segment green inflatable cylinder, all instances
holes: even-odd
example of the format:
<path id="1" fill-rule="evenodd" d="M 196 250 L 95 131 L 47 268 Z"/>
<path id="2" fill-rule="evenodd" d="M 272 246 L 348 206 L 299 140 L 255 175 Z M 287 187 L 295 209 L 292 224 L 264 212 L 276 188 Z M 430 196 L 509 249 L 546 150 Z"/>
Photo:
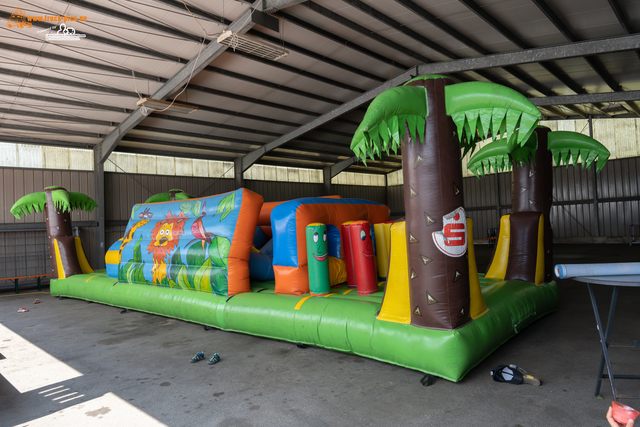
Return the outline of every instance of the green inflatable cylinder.
<path id="1" fill-rule="evenodd" d="M 307 226 L 306 231 L 307 256 L 309 280 L 309 286 L 311 295 L 325 295 L 330 293 L 330 279 L 329 274 L 328 251 L 326 225 L 321 223 L 312 223 Z"/>

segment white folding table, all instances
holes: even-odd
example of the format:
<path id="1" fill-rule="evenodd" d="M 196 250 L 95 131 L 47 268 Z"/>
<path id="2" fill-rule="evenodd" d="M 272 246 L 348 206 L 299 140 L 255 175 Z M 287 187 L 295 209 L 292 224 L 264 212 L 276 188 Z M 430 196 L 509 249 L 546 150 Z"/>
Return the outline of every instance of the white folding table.
<path id="1" fill-rule="evenodd" d="M 622 287 L 640 287 L 640 275 L 616 275 L 614 276 L 603 276 L 571 277 L 574 280 L 587 283 L 588 288 L 597 324 L 598 331 L 602 348 L 602 354 L 598 374 L 595 392 L 594 396 L 599 396 L 602 380 L 609 378 L 613 396 L 613 400 L 618 401 L 618 399 L 631 399 L 640 398 L 640 395 L 626 395 L 617 393 L 615 383 L 615 379 L 640 379 L 640 375 L 613 375 L 608 351 L 611 332 L 617 301 L 619 289 Z M 592 286 L 594 284 L 608 286 L 613 286 L 612 296 L 606 328 L 604 332 L 594 293 Z M 606 365 L 607 373 L 603 372 Z"/>

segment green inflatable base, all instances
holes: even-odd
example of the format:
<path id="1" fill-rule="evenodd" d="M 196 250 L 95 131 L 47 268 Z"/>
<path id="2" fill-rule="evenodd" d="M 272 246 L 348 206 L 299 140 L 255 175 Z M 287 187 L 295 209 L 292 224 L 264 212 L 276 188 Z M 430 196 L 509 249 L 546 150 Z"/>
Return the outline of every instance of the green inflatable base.
<path id="1" fill-rule="evenodd" d="M 475 366 L 503 343 L 532 322 L 558 308 L 558 294 L 555 281 L 540 286 L 518 281 L 502 281 L 480 278 L 483 295 L 489 311 L 484 315 L 453 331 L 434 330 L 378 320 L 375 316 L 380 309 L 383 293 L 378 292 L 368 296 L 358 296 L 355 290 L 344 288 L 333 289 L 329 297 L 316 297 L 273 294 L 274 282 L 257 282 L 252 284 L 252 292 L 226 297 L 177 289 L 122 283 L 100 271 L 90 275 L 76 275 L 66 279 L 51 280 L 51 295 L 76 298 L 179 319 L 225 330 L 316 346 L 358 355 L 428 373 L 453 381 L 459 381 Z"/>

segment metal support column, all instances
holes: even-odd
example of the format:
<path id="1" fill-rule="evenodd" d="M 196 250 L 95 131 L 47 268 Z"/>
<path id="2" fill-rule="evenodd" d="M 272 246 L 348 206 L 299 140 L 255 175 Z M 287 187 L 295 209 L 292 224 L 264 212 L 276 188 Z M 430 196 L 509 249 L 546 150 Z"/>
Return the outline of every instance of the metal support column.
<path id="1" fill-rule="evenodd" d="M 593 203 L 594 207 L 595 219 L 596 237 L 600 237 L 600 231 L 599 208 L 598 194 L 597 179 L 597 175 L 596 168 L 594 167 L 590 169 L 592 169 L 592 180 L 594 192 Z M 593 139 L 593 122 L 592 115 L 588 115 L 588 122 L 589 136 Z"/>
<path id="2" fill-rule="evenodd" d="M 105 268 L 105 257 L 106 251 L 105 247 L 106 243 L 105 222 L 105 186 L 104 163 L 99 162 L 98 158 L 94 157 L 95 161 L 94 170 L 95 200 L 98 206 L 96 209 L 96 218 L 97 226 L 95 230 L 96 246 L 96 259 L 92 260 L 96 269 L 101 269 Z"/>
<path id="3" fill-rule="evenodd" d="M 242 163 L 242 158 L 240 157 L 241 158 L 236 158 L 234 161 L 234 172 L 235 184 L 235 188 L 238 189 L 242 188 L 244 185 L 244 181 Z"/>
<path id="4" fill-rule="evenodd" d="M 331 178 L 332 180 L 331 171 L 331 166 L 328 166 L 323 169 L 323 178 L 324 190 L 323 194 L 326 196 L 331 195 L 332 189 Z"/>

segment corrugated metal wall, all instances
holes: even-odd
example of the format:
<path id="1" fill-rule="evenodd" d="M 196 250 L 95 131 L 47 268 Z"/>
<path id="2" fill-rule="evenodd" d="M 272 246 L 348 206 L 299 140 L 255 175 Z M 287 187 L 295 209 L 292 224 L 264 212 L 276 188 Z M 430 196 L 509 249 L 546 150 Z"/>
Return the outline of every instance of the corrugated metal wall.
<path id="1" fill-rule="evenodd" d="M 554 168 L 553 205 L 551 215 L 555 239 L 594 237 L 624 238 L 628 235 L 629 225 L 640 223 L 640 158 L 611 159 L 597 176 L 594 169 L 583 170 L 580 165 Z M 474 238 L 478 239 L 487 236 L 487 229 L 499 226 L 499 216 L 511 212 L 511 173 L 502 173 L 497 175 L 499 188 L 496 184 L 496 174 L 491 174 L 481 178 L 471 177 L 463 178 L 465 208 L 474 222 Z M 392 212 L 399 216 L 404 215 L 404 199 L 402 186 L 392 186 L 387 189 L 388 202 Z M 497 193 L 499 194 L 500 215 L 497 214 Z M 596 221 L 596 194 L 598 199 L 597 208 L 599 221 Z"/>
<path id="2" fill-rule="evenodd" d="M 385 187 L 375 186 L 362 186 L 340 185 L 332 184 L 332 194 L 340 195 L 343 198 L 355 198 L 373 201 L 378 203 L 387 204 L 387 193 Z"/>
<path id="3" fill-rule="evenodd" d="M 586 171 L 572 166 L 554 169 L 554 178 L 552 218 L 555 238 L 577 238 L 602 236 L 618 238 L 626 237 L 630 224 L 640 224 L 640 158 L 612 159 L 596 177 L 593 170 Z M 24 195 L 42 190 L 52 184 L 61 185 L 71 191 L 79 191 L 94 197 L 93 172 L 14 168 L 0 168 L 0 239 L 0 277 L 27 275 L 42 273 L 49 270 L 45 231 L 41 229 L 44 219 L 44 214 L 31 214 L 18 221 L 8 212 L 14 202 Z M 233 179 L 114 173 L 105 173 L 106 221 L 107 247 L 122 236 L 133 205 L 142 202 L 151 195 L 177 188 L 197 196 L 220 194 L 234 189 Z M 481 178 L 469 177 L 463 179 L 466 209 L 475 222 L 474 239 L 485 237 L 488 228 L 498 227 L 499 216 L 510 212 L 511 196 L 511 173 L 497 174 L 498 186 L 495 174 Z M 346 198 L 360 198 L 388 204 L 394 218 L 404 215 L 403 187 L 398 185 L 389 187 L 333 185 L 333 193 Z M 246 187 L 262 195 L 267 202 L 323 195 L 323 184 L 246 180 Z M 81 225 L 80 233 L 88 258 L 95 264 L 96 256 L 92 224 L 95 220 L 94 214 L 75 212 L 71 214 L 73 222 Z M 496 214 L 499 194 L 500 215 Z M 596 210 L 595 197 L 598 201 Z"/>
<path id="4" fill-rule="evenodd" d="M 223 179 L 199 177 L 186 177 L 158 175 L 112 173 L 105 173 L 105 195 L 106 205 L 105 220 L 106 246 L 107 248 L 124 235 L 125 228 L 131 214 L 131 210 L 134 204 L 143 202 L 150 196 L 158 193 L 167 192 L 172 189 L 178 189 L 195 196 L 203 196 L 223 193 L 234 190 L 235 186 L 233 179 Z"/>
<path id="5" fill-rule="evenodd" d="M 270 202 L 287 200 L 304 197 L 319 197 L 323 195 L 323 184 L 313 183 L 279 182 L 271 181 L 249 180 L 245 180 L 245 187 L 263 196 L 264 202 Z"/>
<path id="6" fill-rule="evenodd" d="M 288 200 L 297 198 L 308 197 L 320 197 L 324 195 L 324 185 L 315 183 L 276 182 L 272 181 L 245 180 L 245 187 L 263 196 L 265 202 Z M 332 193 L 343 198 L 356 198 L 374 201 L 385 204 L 386 202 L 386 191 L 385 187 L 375 186 L 359 186 L 332 184 Z"/>

